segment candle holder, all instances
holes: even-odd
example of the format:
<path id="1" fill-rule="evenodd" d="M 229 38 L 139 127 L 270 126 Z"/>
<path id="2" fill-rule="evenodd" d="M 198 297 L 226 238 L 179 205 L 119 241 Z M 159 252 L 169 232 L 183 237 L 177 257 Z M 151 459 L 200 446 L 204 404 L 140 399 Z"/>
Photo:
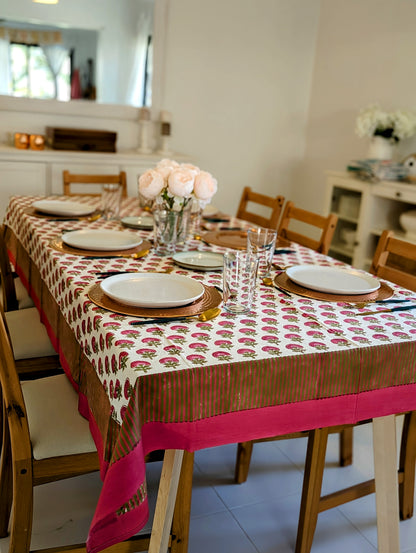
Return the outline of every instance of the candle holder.
<path id="1" fill-rule="evenodd" d="M 170 146 L 171 124 L 168 122 L 161 121 L 161 126 L 160 144 L 159 148 L 158 153 L 164 155 L 171 155 L 172 153 Z"/>
<path id="2" fill-rule="evenodd" d="M 144 154 L 148 154 L 152 153 L 152 149 L 150 145 L 151 122 L 150 119 L 150 110 L 144 107 L 139 110 L 139 142 L 138 153 Z"/>

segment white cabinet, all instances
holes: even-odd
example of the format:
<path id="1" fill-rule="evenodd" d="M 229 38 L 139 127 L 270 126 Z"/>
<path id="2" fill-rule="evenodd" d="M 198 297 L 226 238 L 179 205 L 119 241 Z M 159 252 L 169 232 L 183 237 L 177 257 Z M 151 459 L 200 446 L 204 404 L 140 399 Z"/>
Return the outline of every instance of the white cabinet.
<path id="1" fill-rule="evenodd" d="M 82 174 L 116 174 L 122 170 L 126 172 L 128 192 L 130 196 L 137 196 L 137 177 L 146 170 L 155 166 L 162 156 L 158 154 L 141 155 L 134 151 L 111 153 L 79 152 L 72 151 L 44 150 L 40 151 L 28 150 L 20 150 L 10 146 L 0 145 L 0 217 L 2 221 L 10 195 L 39 195 L 62 194 L 63 190 L 62 174 L 64 170 Z M 189 161 L 188 157 L 181 154 L 172 154 L 172 158 L 180 162 Z M 96 188 L 92 188 L 90 192 L 96 192 Z"/>
<path id="2" fill-rule="evenodd" d="M 379 237 L 384 229 L 389 229 L 402 238 L 407 239 L 399 224 L 399 217 L 401 213 L 416 208 L 416 185 L 402 182 L 384 181 L 377 183 L 372 183 L 360 180 L 348 173 L 336 172 L 328 172 L 325 203 L 327 213 L 331 212 L 338 215 L 338 223 L 330 251 L 331 255 L 358 268 L 369 269 Z"/>

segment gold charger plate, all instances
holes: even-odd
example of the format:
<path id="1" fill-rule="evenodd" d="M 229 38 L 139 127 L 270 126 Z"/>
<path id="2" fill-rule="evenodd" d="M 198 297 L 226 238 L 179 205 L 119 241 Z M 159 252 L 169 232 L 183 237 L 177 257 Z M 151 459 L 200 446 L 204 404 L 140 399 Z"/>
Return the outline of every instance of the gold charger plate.
<path id="1" fill-rule="evenodd" d="M 216 288 L 204 285 L 204 293 L 200 298 L 191 304 L 185 306 L 169 308 L 147 308 L 122 304 L 108 297 L 102 290 L 98 282 L 89 290 L 88 295 L 89 299 L 97 305 L 111 311 L 125 315 L 137 317 L 164 318 L 188 316 L 198 315 L 207 310 L 219 306 L 222 301 L 222 296 Z"/>
<path id="2" fill-rule="evenodd" d="M 247 231 L 241 231 L 218 230 L 216 231 L 208 231 L 202 235 L 202 239 L 206 242 L 210 244 L 235 249 L 246 249 L 247 241 Z"/>
<path id="3" fill-rule="evenodd" d="M 299 285 L 294 282 L 287 276 L 285 272 L 283 272 L 275 276 L 274 280 L 275 284 L 284 290 L 297 295 L 313 299 L 328 301 L 345 302 L 352 303 L 369 302 L 377 300 L 382 300 L 390 298 L 394 293 L 393 289 L 384 282 L 380 282 L 380 288 L 372 293 L 356 295 L 334 294 L 313 290 Z"/>
<path id="4" fill-rule="evenodd" d="M 132 257 L 137 258 L 145 256 L 153 245 L 148 241 L 144 239 L 137 247 L 121 251 L 104 250 L 106 251 L 80 249 L 69 246 L 64 243 L 61 238 L 51 239 L 50 246 L 59 252 L 74 255 L 80 255 L 84 257 L 100 257 L 104 258 L 109 257 Z"/>
<path id="5" fill-rule="evenodd" d="M 69 219 L 72 220 L 82 220 L 92 218 L 94 218 L 101 213 L 98 209 L 86 215 L 57 215 L 49 214 L 41 212 L 30 206 L 23 210 L 25 214 L 31 216 L 43 219 L 54 220 L 58 221 L 61 220 L 65 221 Z"/>

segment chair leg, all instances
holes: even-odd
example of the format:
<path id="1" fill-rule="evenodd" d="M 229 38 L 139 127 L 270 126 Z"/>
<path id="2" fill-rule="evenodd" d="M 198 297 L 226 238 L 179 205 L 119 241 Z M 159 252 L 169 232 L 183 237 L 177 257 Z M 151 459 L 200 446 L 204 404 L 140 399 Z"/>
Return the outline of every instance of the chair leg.
<path id="1" fill-rule="evenodd" d="M 10 441 L 6 417 L 4 415 L 4 410 L 2 407 L 1 412 L 3 413 L 2 428 L 2 443 L 0 469 L 0 489 L 1 493 L 0 510 L 0 538 L 5 538 L 8 534 L 8 529 L 12 505 L 12 492 L 13 488 L 12 477 L 12 467 L 11 458 Z"/>
<path id="2" fill-rule="evenodd" d="M 399 467 L 399 474 L 403 473 L 403 481 L 399 483 L 399 500 L 400 516 L 401 520 L 410 519 L 413 515 L 414 500 L 415 478 L 416 452 L 416 410 L 405 414 L 401 441 L 401 445 Z"/>
<path id="3" fill-rule="evenodd" d="M 340 457 L 339 462 L 340 466 L 348 466 L 352 464 L 353 456 L 353 426 L 341 430 L 339 438 L 340 440 Z"/>
<path id="4" fill-rule="evenodd" d="M 13 462 L 13 503 L 12 520 L 10 538 L 9 553 L 29 553 L 30 547 L 32 529 L 33 509 L 33 482 L 31 460 L 26 460 Z"/>
<path id="5" fill-rule="evenodd" d="M 295 553 L 309 553 L 311 548 L 318 517 L 321 491 L 324 470 L 326 449 L 328 437 L 328 428 L 314 430 L 309 432 L 305 466 L 303 486 Z"/>
<path id="6" fill-rule="evenodd" d="M 179 484 L 172 523 L 172 528 L 171 532 L 172 538 L 170 550 L 171 553 L 187 553 L 188 549 L 190 518 L 191 509 L 192 487 L 194 460 L 194 453 L 184 451 L 183 459 Z"/>
<path id="7" fill-rule="evenodd" d="M 250 464 L 253 448 L 253 441 L 248 441 L 246 442 L 242 442 L 238 444 L 236 459 L 235 472 L 234 479 L 236 483 L 242 483 L 247 480 Z"/>

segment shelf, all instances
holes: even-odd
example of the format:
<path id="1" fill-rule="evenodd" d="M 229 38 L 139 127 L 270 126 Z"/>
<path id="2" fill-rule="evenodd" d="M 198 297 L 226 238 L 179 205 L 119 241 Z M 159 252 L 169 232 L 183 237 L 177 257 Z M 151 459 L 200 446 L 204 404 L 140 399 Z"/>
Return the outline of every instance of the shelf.
<path id="1" fill-rule="evenodd" d="M 338 219 L 344 221 L 349 222 L 354 224 L 358 224 L 358 220 L 357 218 L 349 217 L 345 215 L 338 212 L 333 211 L 334 214 L 338 216 Z"/>

